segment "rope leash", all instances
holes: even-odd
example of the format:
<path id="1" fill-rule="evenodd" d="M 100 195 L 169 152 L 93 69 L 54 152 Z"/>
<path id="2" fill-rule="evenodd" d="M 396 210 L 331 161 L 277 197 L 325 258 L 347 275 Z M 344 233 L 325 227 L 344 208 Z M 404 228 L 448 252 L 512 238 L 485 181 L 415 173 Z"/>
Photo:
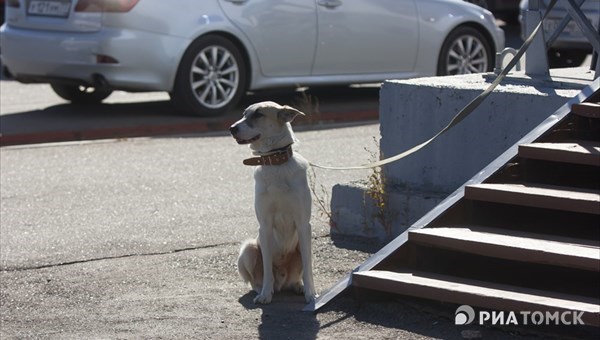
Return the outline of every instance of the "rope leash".
<path id="1" fill-rule="evenodd" d="M 504 79 L 509 72 L 513 68 L 529 47 L 535 37 L 542 26 L 543 22 L 554 6 L 557 0 L 552 0 L 548 6 L 546 11 L 538 24 L 508 64 L 495 79 L 492 84 L 470 102 L 458 113 L 452 118 L 449 124 L 428 140 L 392 157 L 375 162 L 365 164 L 356 166 L 342 167 L 325 166 L 309 162 L 312 167 L 329 170 L 354 170 L 369 169 L 382 166 L 399 160 L 418 151 L 429 144 L 463 120 L 475 110 Z"/>

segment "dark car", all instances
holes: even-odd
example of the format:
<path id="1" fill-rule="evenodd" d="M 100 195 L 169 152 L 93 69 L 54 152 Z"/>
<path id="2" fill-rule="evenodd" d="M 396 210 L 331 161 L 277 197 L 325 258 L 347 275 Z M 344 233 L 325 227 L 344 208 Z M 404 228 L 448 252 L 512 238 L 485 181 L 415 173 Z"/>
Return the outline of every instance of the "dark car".
<path id="1" fill-rule="evenodd" d="M 496 17 L 501 19 L 509 23 L 516 23 L 518 17 L 520 0 L 466 0 L 469 2 L 478 5 L 491 11 Z"/>
<path id="2" fill-rule="evenodd" d="M 592 51 L 592 47 L 578 26 L 575 21 L 571 20 L 558 37 L 549 47 L 548 56 L 548 61 L 551 68 L 568 67 L 575 67 L 581 65 L 583 62 Z M 558 1 L 544 22 L 544 35 L 547 40 L 567 14 L 567 10 L 562 3 Z M 600 20 L 600 1 L 585 1 L 580 7 L 584 14 L 590 22 L 593 27 L 598 27 Z M 525 13 L 529 7 L 529 0 L 522 0 L 520 6 L 520 12 L 521 32 L 523 39 L 525 39 L 527 23 L 526 22 L 527 17 Z M 539 1 L 540 12 L 544 13 L 547 9 L 549 1 Z"/>

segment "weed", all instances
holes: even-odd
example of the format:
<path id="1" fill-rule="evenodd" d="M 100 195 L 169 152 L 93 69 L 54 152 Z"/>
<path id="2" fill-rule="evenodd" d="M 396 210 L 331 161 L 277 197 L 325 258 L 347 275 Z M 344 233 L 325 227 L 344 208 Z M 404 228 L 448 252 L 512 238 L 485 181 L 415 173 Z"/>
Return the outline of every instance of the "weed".
<path id="1" fill-rule="evenodd" d="M 386 181 L 385 176 L 381 167 L 373 167 L 371 173 L 364 184 L 366 185 L 366 195 L 371 198 L 374 207 L 376 211 L 373 217 L 377 220 L 384 229 L 384 230 L 389 239 L 392 235 L 391 222 L 386 212 L 388 201 L 388 195 L 386 189 Z M 377 151 L 371 150 L 365 146 L 365 151 L 370 154 L 371 162 L 375 162 L 383 159 L 383 155 L 380 150 L 379 144 L 376 137 L 372 137 Z M 367 207 L 366 197 L 363 198 L 363 207 Z"/>
<path id="2" fill-rule="evenodd" d="M 319 217 L 326 218 L 331 227 L 335 228 L 335 225 L 333 224 L 332 213 L 329 207 L 330 201 L 330 197 L 327 189 L 323 184 L 317 185 L 316 174 L 315 169 L 311 167 L 308 173 L 309 185 L 313 198 L 313 203 L 316 207 L 318 212 Z"/>

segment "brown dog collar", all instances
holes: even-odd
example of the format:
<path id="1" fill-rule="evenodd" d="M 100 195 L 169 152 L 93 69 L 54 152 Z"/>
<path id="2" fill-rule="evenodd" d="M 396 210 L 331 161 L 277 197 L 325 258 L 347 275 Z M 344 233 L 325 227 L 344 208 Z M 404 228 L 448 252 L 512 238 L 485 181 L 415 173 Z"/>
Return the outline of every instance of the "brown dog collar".
<path id="1" fill-rule="evenodd" d="M 257 157 L 249 158 L 242 161 L 244 165 L 252 166 L 273 165 L 281 165 L 287 162 L 293 156 L 293 152 L 291 144 L 286 147 L 281 149 L 275 150 L 268 154 Z"/>

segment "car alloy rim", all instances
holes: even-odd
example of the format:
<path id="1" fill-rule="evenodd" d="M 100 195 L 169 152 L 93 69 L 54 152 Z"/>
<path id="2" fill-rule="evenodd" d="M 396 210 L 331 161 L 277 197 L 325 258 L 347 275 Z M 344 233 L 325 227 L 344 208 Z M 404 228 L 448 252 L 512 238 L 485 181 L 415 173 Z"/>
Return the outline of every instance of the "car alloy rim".
<path id="1" fill-rule="evenodd" d="M 215 45 L 206 47 L 197 55 L 192 64 L 190 76 L 191 86 L 193 92 L 196 98 L 203 106 L 213 109 L 217 109 L 226 106 L 235 95 L 239 84 L 239 67 L 233 55 L 226 49 L 220 46 Z"/>
<path id="2" fill-rule="evenodd" d="M 482 42 L 476 37 L 469 35 L 465 35 L 455 40 L 449 50 L 447 60 L 447 73 L 452 75 L 455 74 L 460 74 L 479 73 L 486 72 L 488 68 L 488 58 L 486 49 Z"/>

